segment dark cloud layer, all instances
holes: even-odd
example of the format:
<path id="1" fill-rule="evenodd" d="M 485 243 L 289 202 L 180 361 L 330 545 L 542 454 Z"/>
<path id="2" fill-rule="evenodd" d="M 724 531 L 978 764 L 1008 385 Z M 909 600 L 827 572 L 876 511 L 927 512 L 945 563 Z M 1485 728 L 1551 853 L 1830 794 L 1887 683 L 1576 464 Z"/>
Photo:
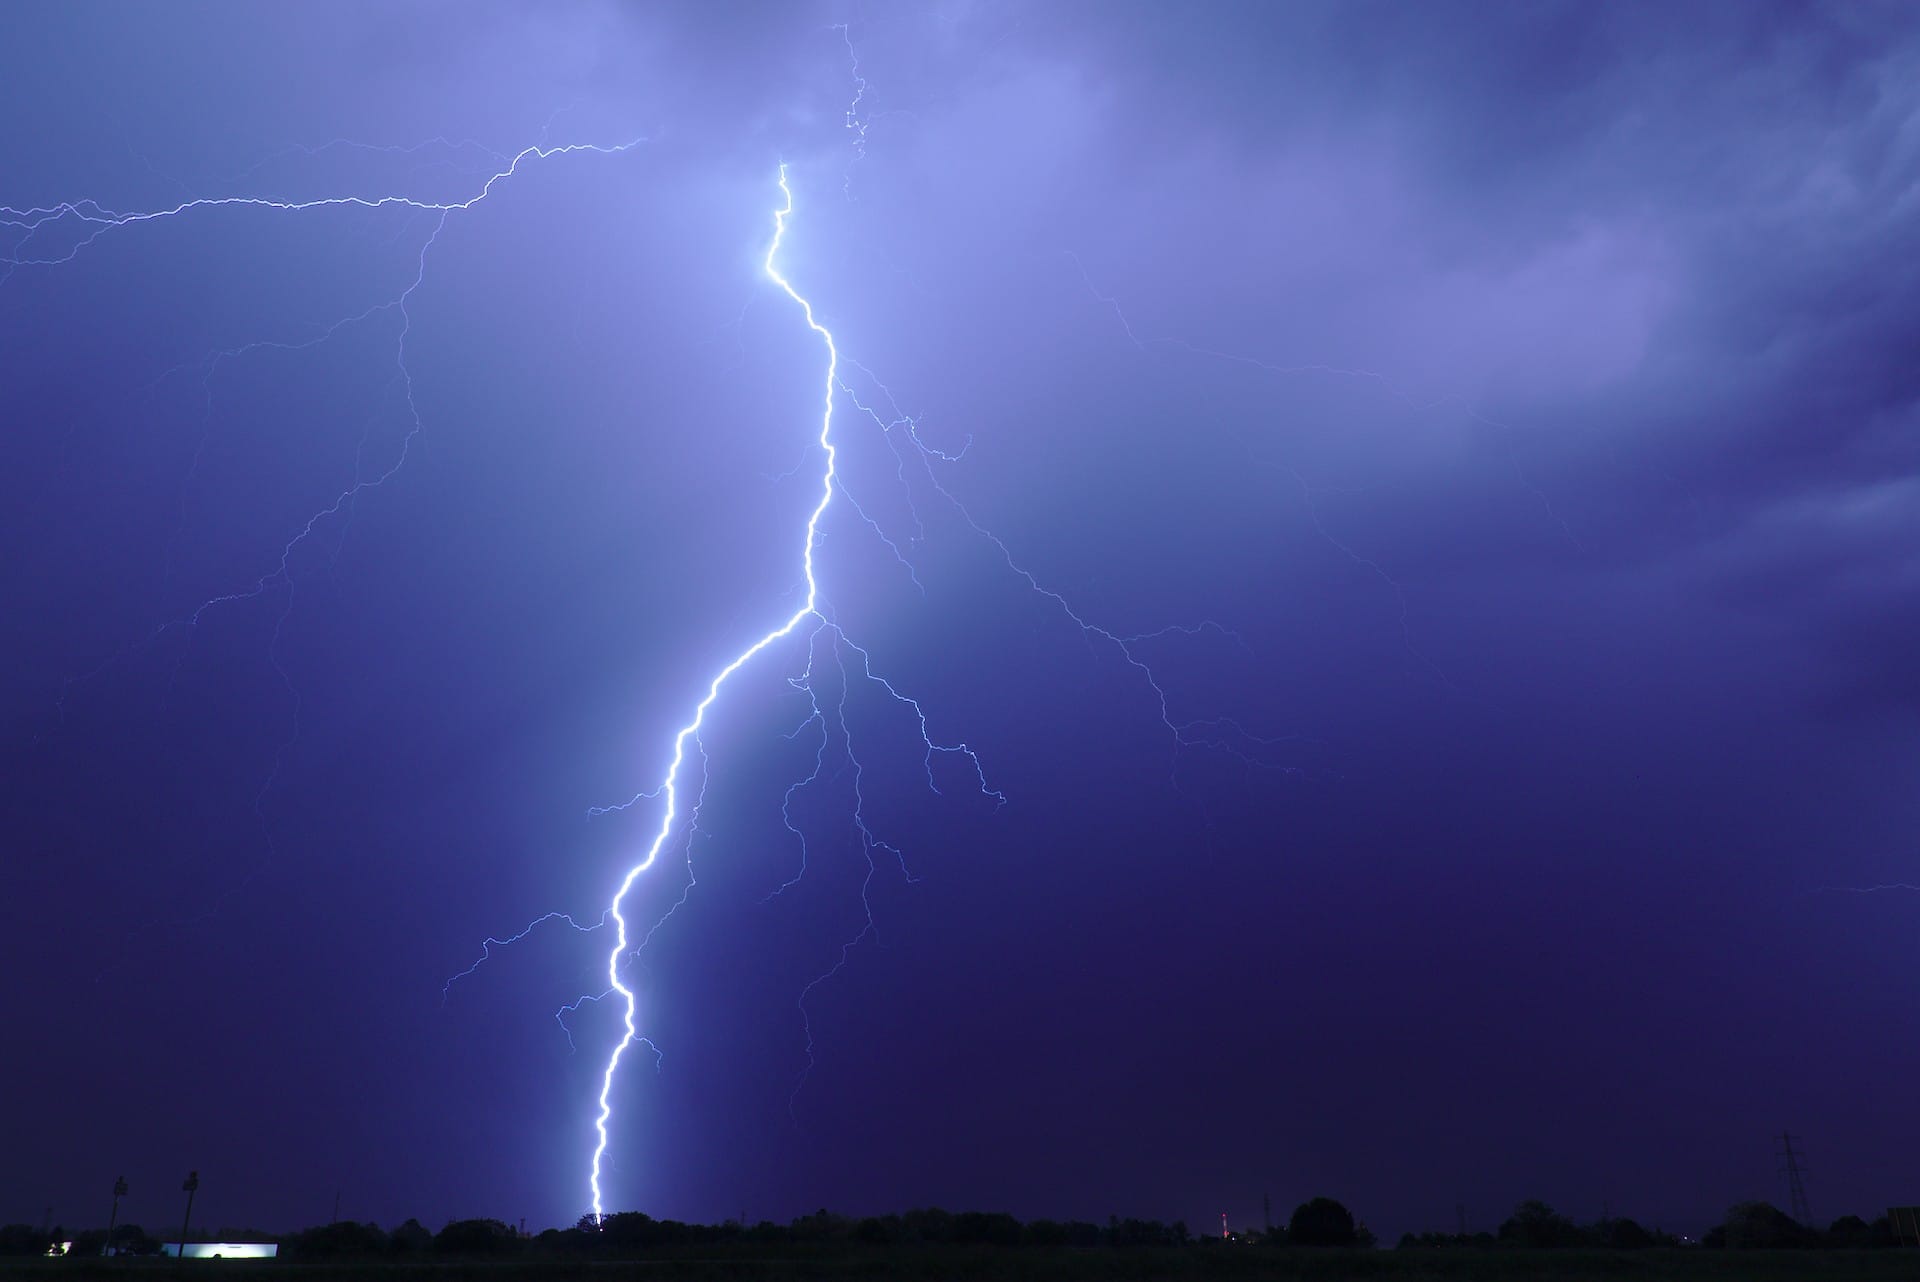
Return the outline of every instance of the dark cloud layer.
<path id="1" fill-rule="evenodd" d="M 912 724 L 870 688 L 848 703 L 870 821 L 905 853 L 869 877 L 851 826 L 853 773 L 832 767 L 792 808 L 811 840 L 805 881 L 780 800 L 814 763 L 793 649 L 748 672 L 716 713 L 702 826 L 636 892 L 648 922 L 699 882 L 632 972 L 661 1061 L 629 1060 L 609 1174 L 614 1203 L 687 1218 L 963 1203 L 1047 1215 L 1207 1217 L 1333 1193 L 1386 1233 L 1495 1218 L 1523 1196 L 1697 1229 L 1737 1198 L 1779 1196 L 1769 1136 L 1791 1125 L 1818 1164 L 1821 1216 L 1899 1202 L 1911 1098 L 1911 895 L 1835 889 L 1914 881 L 1920 499 L 1916 393 L 1920 44 L 1907 6 L 1069 5 L 251 8 L 23 7 L 0 54 L 0 204 L 154 208 L 195 196 L 417 192 L 453 200 L 530 142 L 644 142 L 626 154 L 540 161 L 446 223 L 404 316 L 389 304 L 418 272 L 431 214 L 214 210 L 111 232 L 61 266 L 19 265 L 0 285 L 8 670 L 0 954 L 10 985 L 0 1218 L 81 1220 L 123 1168 L 164 1223 L 177 1167 L 202 1169 L 209 1222 L 295 1225 L 341 1205 L 356 1218 L 578 1215 L 609 1011 L 588 1004 L 563 1034 L 551 1012 L 595 986 L 606 943 L 551 923 L 448 991 L 484 941 L 553 909 L 592 919 L 653 820 L 584 813 L 645 788 L 712 666 L 791 606 L 821 350 L 758 273 L 783 160 L 799 203 L 785 264 L 838 338 L 950 464 L 842 408 L 847 492 L 914 561 L 919 584 L 845 505 L 823 531 L 824 588 L 836 616 L 1009 798 L 998 810 L 942 757 L 939 796 L 919 776 Z M 1026 586 L 941 489 L 1092 622 L 1141 641 L 1176 719 L 1210 725 L 1213 746 L 1174 750 L 1141 674 Z M 289 536 L 407 444 L 406 467 L 316 527 L 266 593 L 163 628 L 274 570 Z M 62 257 L 72 234 L 0 237 L 11 259 Z M 394 361 L 403 327 L 419 434 Z"/>

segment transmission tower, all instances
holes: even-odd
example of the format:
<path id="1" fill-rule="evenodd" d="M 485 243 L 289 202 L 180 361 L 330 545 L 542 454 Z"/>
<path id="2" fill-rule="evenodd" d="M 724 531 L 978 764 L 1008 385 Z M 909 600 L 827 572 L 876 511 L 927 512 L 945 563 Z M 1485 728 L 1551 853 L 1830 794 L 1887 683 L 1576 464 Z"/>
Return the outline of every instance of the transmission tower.
<path id="1" fill-rule="evenodd" d="M 1801 1163 L 1803 1154 L 1796 1150 L 1793 1135 L 1783 1131 L 1778 1152 L 1789 1186 L 1790 1212 L 1793 1218 L 1803 1226 L 1812 1227 L 1812 1219 L 1804 1184 Z"/>

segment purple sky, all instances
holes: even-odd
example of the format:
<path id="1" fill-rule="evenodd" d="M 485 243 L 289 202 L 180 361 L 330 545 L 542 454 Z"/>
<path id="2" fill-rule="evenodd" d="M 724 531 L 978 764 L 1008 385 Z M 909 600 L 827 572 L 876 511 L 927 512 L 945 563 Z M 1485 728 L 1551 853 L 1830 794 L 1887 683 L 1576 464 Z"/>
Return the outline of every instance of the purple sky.
<path id="1" fill-rule="evenodd" d="M 820 527 L 821 634 L 810 720 L 804 639 L 761 654 L 714 705 L 704 805 L 628 899 L 637 934 L 686 899 L 625 971 L 647 1036 L 615 1082 L 608 1206 L 701 1220 L 944 1204 L 1049 1216 L 1238 1219 L 1331 1194 L 1382 1233 L 1496 1223 L 1523 1197 L 1695 1231 L 1750 1196 L 1785 1201 L 1773 1137 L 1801 1137 L 1816 1219 L 1912 1202 L 1914 920 L 1920 884 L 1920 26 L 1910 6 L 1302 5 L 180 5 L 30 4 L 8 10 L 0 43 L 0 336 L 4 637 L 0 897 L 0 1220 L 95 1221 L 123 1171 L 134 1221 L 169 1224 L 189 1166 L 207 1225 L 367 1219 L 578 1216 L 614 1003 L 555 1009 L 604 988 L 609 936 L 550 921 L 444 991 L 493 938 L 553 911 L 590 926 L 660 820 L 656 802 L 590 817 L 660 783 L 674 737 L 716 669 L 799 606 L 824 347 L 761 269 L 785 161 L 797 205 L 780 264 L 851 360 L 835 424 L 844 487 Z M 118 227 L 18 212 L 87 198 L 93 218 L 227 196 L 462 201 L 536 143 L 634 147 L 529 160 L 469 209 L 210 206 Z M 998 807 L 956 752 L 925 756 L 912 710 L 865 680 L 853 642 L 925 714 L 931 738 L 975 752 Z M 886 431 L 845 397 L 915 416 Z"/>

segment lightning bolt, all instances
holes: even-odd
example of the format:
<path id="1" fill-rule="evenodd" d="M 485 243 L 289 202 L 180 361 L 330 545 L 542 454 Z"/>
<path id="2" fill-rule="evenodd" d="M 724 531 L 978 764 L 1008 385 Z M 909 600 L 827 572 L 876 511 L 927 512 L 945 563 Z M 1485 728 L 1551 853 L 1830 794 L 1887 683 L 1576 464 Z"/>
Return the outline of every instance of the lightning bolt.
<path id="1" fill-rule="evenodd" d="M 793 741 L 816 725 L 820 736 L 810 772 L 787 787 L 781 806 L 783 823 L 799 842 L 800 868 L 765 897 L 770 902 L 805 876 L 809 852 L 807 836 L 792 814 L 795 797 L 822 779 L 830 746 L 840 744 L 852 769 L 852 824 L 868 869 L 859 890 L 865 921 L 841 946 L 831 965 L 802 987 L 798 1000 L 807 1060 L 793 1091 L 797 1095 L 817 1061 L 808 998 L 846 966 L 856 946 L 878 935 L 868 894 L 882 853 L 894 860 L 909 883 L 914 880 L 902 850 L 876 833 L 866 818 L 864 767 L 853 746 L 845 706 L 854 678 L 876 685 L 915 718 L 925 750 L 923 765 L 929 790 L 940 793 L 934 758 L 943 752 L 966 757 L 981 794 L 1003 804 L 1005 796 L 990 785 L 977 755 L 965 744 L 947 745 L 934 740 L 923 706 L 874 670 L 871 653 L 850 638 L 824 607 L 815 558 L 822 523 L 837 496 L 876 533 L 925 593 L 911 558 L 846 490 L 836 469 L 835 414 L 841 397 L 876 426 L 899 460 L 898 476 L 910 499 L 914 488 L 906 467 L 909 457 L 919 461 L 921 478 L 949 504 L 969 529 L 996 549 L 1008 570 L 1064 615 L 1092 643 L 1107 646 L 1145 685 L 1176 750 L 1202 747 L 1218 750 L 1248 765 L 1273 767 L 1260 751 L 1295 739 L 1254 735 L 1229 717 L 1177 718 L 1164 683 L 1137 649 L 1142 643 L 1173 634 L 1196 636 L 1213 631 L 1244 647 L 1237 633 L 1211 620 L 1128 636 L 1093 622 L 1017 560 L 1005 542 L 980 523 L 938 477 L 934 465 L 954 462 L 966 451 L 942 451 L 925 440 L 916 419 L 900 409 L 891 391 L 864 367 L 843 356 L 833 334 L 779 266 L 780 253 L 795 206 L 784 163 L 776 179 L 782 200 L 761 270 L 795 306 L 826 352 L 816 444 L 823 459 L 819 496 L 801 537 L 801 563 L 806 591 L 800 606 L 723 665 L 712 677 L 687 722 L 675 732 L 664 779 L 644 796 L 662 799 L 661 814 L 649 847 L 618 883 L 603 919 L 614 923 L 616 938 L 607 956 L 607 991 L 582 998 L 556 1013 L 561 1023 L 582 1004 L 617 996 L 622 1007 L 622 1034 L 609 1053 L 600 1084 L 589 1184 L 596 1221 L 606 1215 L 604 1179 L 611 1140 L 614 1085 L 626 1053 L 636 1043 L 652 1046 L 639 1033 L 637 996 L 622 980 L 622 968 L 687 900 L 685 892 L 635 945 L 626 903 L 636 883 L 655 863 L 676 829 L 690 748 L 700 751 L 702 790 L 706 773 L 701 730 L 730 679 L 762 652 L 804 631 L 807 666 L 788 683 L 808 696 L 807 716 L 785 737 Z M 814 684 L 823 644 L 830 644 L 839 675 L 838 696 L 829 715 Z M 841 375 L 843 365 L 858 372 L 879 394 L 874 402 L 863 401 Z M 914 543 L 926 536 L 916 510 Z M 689 833 L 689 893 L 693 884 Z"/>
<path id="2" fill-rule="evenodd" d="M 860 111 L 869 84 L 861 73 L 858 55 L 852 40 L 850 24 L 842 23 L 834 26 L 842 35 L 848 55 L 851 78 L 855 86 L 855 92 L 844 114 L 844 127 L 852 136 L 852 147 L 856 160 L 865 158 L 868 124 Z"/>
<path id="3" fill-rule="evenodd" d="M 674 735 L 670 761 L 659 789 L 663 802 L 659 826 L 645 855 L 628 870 L 612 897 L 608 912 L 616 927 L 616 940 L 608 956 L 609 989 L 625 1004 L 621 1020 L 625 1032 L 610 1052 L 602 1078 L 589 1183 L 595 1220 L 604 1218 L 603 1167 L 610 1141 L 613 1084 L 626 1051 L 639 1038 L 636 996 L 621 980 L 621 965 L 630 947 L 629 921 L 622 908 L 636 880 L 652 866 L 674 829 L 679 809 L 681 774 L 690 742 L 696 742 L 706 716 L 730 678 L 760 653 L 790 635 L 811 617 L 832 626 L 819 610 L 820 594 L 815 558 L 820 525 L 835 495 L 837 449 L 832 434 L 840 355 L 832 333 L 817 319 L 812 304 L 798 292 L 778 266 L 778 257 L 795 205 L 784 162 L 777 173 L 782 205 L 773 213 L 774 231 L 761 266 L 765 274 L 799 308 L 809 330 L 820 337 L 826 352 L 817 443 L 824 458 L 819 499 L 807 519 L 800 556 L 807 594 L 798 609 L 734 657 L 714 675 L 688 721 Z"/>
<path id="4" fill-rule="evenodd" d="M 589 1183 L 594 1215 L 603 1218 L 616 1080 L 629 1049 L 643 1045 L 661 1063 L 661 1049 L 640 1032 L 637 995 L 621 974 L 691 895 L 699 809 L 709 772 L 701 730 L 732 676 L 766 650 L 804 637 L 807 667 L 788 682 L 808 698 L 808 713 L 789 739 L 818 728 L 811 772 L 791 783 L 782 801 L 782 820 L 799 844 L 799 868 L 766 896 L 770 902 L 806 874 L 809 840 L 794 812 L 795 798 L 824 779 L 830 749 L 851 766 L 851 824 L 867 867 L 860 894 L 865 920 L 826 968 L 802 988 L 797 1001 L 807 1060 L 794 1089 L 796 1096 L 816 1062 L 809 997 L 844 968 L 858 946 L 879 936 L 867 894 L 884 856 L 911 883 L 906 854 L 869 822 L 863 763 L 848 725 L 847 704 L 854 683 L 876 687 L 919 726 L 928 788 L 941 793 L 938 757 L 963 756 L 981 795 L 1004 804 L 969 745 L 936 740 L 924 707 L 877 671 L 871 653 L 847 634 L 823 599 L 816 558 L 824 522 L 836 498 L 878 536 L 924 595 L 912 552 L 928 537 L 915 500 L 925 486 L 951 506 L 971 532 L 993 545 L 1007 568 L 1097 645 L 1120 657 L 1148 691 L 1176 749 L 1209 748 L 1261 765 L 1260 750 L 1285 741 L 1251 734 L 1229 718 L 1176 717 L 1167 690 L 1139 648 L 1161 637 L 1215 632 L 1243 646 L 1236 633 L 1212 620 L 1133 634 L 1094 623 L 1017 560 L 1009 546 L 972 516 L 935 470 L 966 455 L 971 438 L 948 450 L 935 446 L 874 373 L 843 356 L 834 336 L 781 268 L 781 254 L 796 203 L 784 163 L 776 180 L 780 200 L 761 270 L 795 308 L 824 351 L 817 427 L 806 454 L 820 460 L 819 491 L 799 539 L 805 595 L 797 608 L 716 671 L 673 738 L 666 770 L 656 786 L 588 812 L 597 816 L 659 802 L 658 825 L 643 855 L 624 873 L 599 919 L 551 911 L 516 932 L 484 940 L 474 961 L 443 984 L 442 1000 L 502 949 L 555 922 L 584 935 L 614 926 L 604 990 L 580 996 L 553 1014 L 572 1045 L 571 1015 L 611 999 L 621 1009 L 619 1038 L 608 1053 L 600 1085 Z M 17 271 L 70 264 L 105 236 L 216 209 L 237 208 L 288 215 L 340 209 L 391 210 L 426 216 L 427 230 L 405 285 L 381 301 L 308 332 L 231 346 L 161 376 L 198 373 L 203 407 L 201 449 L 211 426 L 212 380 L 223 366 L 260 350 L 303 351 L 326 343 L 344 330 L 389 314 L 397 320 L 389 397 L 400 391 L 406 418 L 396 457 L 385 468 L 363 469 L 357 453 L 350 485 L 294 527 L 263 573 L 210 597 L 153 631 L 149 643 L 175 628 L 191 630 L 220 608 L 283 593 L 268 656 L 294 706 L 293 737 L 299 734 L 299 693 L 278 658 L 278 642 L 293 608 L 296 556 L 324 529 L 344 534 L 357 499 L 397 475 L 424 423 L 406 356 L 413 320 L 408 306 L 427 279 L 430 254 L 451 217 L 473 209 L 530 163 L 581 153 L 616 155 L 642 143 L 534 145 L 507 156 L 473 143 L 435 139 L 416 148 L 376 147 L 341 140 L 292 150 L 310 155 L 341 147 L 409 155 L 430 146 L 488 156 L 494 167 L 462 200 L 435 200 L 402 193 L 346 194 L 291 201 L 252 195 L 195 197 L 157 208 L 127 211 L 89 198 L 30 208 L 0 207 L 0 283 Z M 837 468 L 836 412 L 844 403 L 872 422 L 897 460 L 896 474 L 912 512 L 912 535 L 893 536 L 848 492 Z M 648 929 L 636 930 L 628 903 L 632 890 L 677 834 L 682 834 L 688 872 L 685 892 Z M 858 159 L 864 156 L 867 120 L 862 108 L 867 89 L 848 30 L 841 27 L 857 89 L 845 117 Z M 279 776 L 292 737 L 277 752 L 254 803 L 257 816 Z M 813 678 L 829 659 L 841 684 L 830 702 L 815 690 Z M 117 654 L 77 681 L 85 681 L 122 657 Z"/>
<path id="5" fill-rule="evenodd" d="M 299 692 L 278 657 L 278 645 L 294 605 L 297 555 L 326 528 L 344 529 L 357 500 L 399 474 L 424 423 L 407 358 L 413 319 L 408 305 L 427 280 L 430 255 L 451 217 L 473 209 L 531 163 L 580 153 L 619 154 L 643 143 L 534 145 L 507 156 L 475 144 L 436 139 L 414 148 L 375 147 L 343 140 L 282 151 L 310 155 L 347 148 L 411 155 L 429 146 L 494 155 L 497 167 L 463 198 L 439 200 L 401 192 L 351 193 L 288 201 L 259 195 L 193 196 L 162 207 L 127 210 L 90 197 L 34 207 L 0 206 L 0 233 L 11 232 L 0 252 L 0 283 L 24 268 L 56 269 L 79 258 L 104 237 L 224 208 L 291 216 L 343 209 L 403 211 L 431 219 L 409 276 L 395 294 L 301 335 L 263 339 L 227 347 L 160 375 L 153 388 L 182 373 L 197 374 L 201 401 L 201 437 L 186 477 L 190 482 L 211 430 L 213 380 L 224 366 L 263 351 L 299 352 L 317 348 L 344 331 L 388 314 L 397 317 L 393 385 L 403 394 L 405 422 L 396 458 L 380 469 L 362 469 L 358 457 L 350 484 L 296 525 L 262 572 L 158 625 L 141 645 L 152 644 L 175 629 L 193 631 L 214 612 L 271 595 L 281 597 L 267 657 L 294 708 L 291 732 L 276 752 L 253 803 L 271 851 L 274 842 L 262 808 L 299 733 Z M 809 618 L 817 621 L 809 642 L 809 678 L 817 646 L 831 643 L 843 680 L 834 736 L 855 766 L 854 824 L 872 872 L 875 851 L 889 853 L 910 879 L 903 853 L 871 829 L 860 787 L 861 768 L 846 727 L 847 653 L 857 655 L 859 674 L 909 711 L 922 731 L 928 787 L 940 792 L 933 765 L 936 753 L 965 756 L 983 794 L 1001 803 L 970 747 L 936 742 L 923 707 L 876 672 L 870 655 L 822 611 L 816 557 L 821 524 L 837 494 L 877 533 L 919 586 L 919 577 L 907 553 L 838 483 L 833 427 L 837 393 L 844 389 L 835 339 L 780 268 L 780 255 L 795 199 L 783 164 L 776 180 L 782 201 L 761 267 L 825 347 L 817 446 L 824 461 L 818 499 L 806 522 L 800 555 L 807 595 L 796 611 L 717 672 L 688 722 L 673 738 L 671 761 L 661 784 L 616 804 L 593 807 L 592 816 L 626 810 L 646 800 L 663 801 L 658 830 L 644 857 L 629 870 L 599 920 L 551 911 L 514 932 L 484 939 L 476 959 L 443 983 L 442 1001 L 500 951 L 555 922 L 586 935 L 613 923 L 616 942 L 608 957 L 608 988 L 559 1007 L 554 1018 L 572 1044 L 569 1018 L 588 1005 L 618 998 L 625 1033 L 609 1055 L 600 1093 L 591 1184 L 596 1215 L 604 1213 L 601 1172 L 609 1140 L 612 1086 L 626 1051 L 636 1043 L 661 1052 L 637 1030 L 636 994 L 621 979 L 621 965 L 644 946 L 692 893 L 693 829 L 687 825 L 687 890 L 635 943 L 626 901 L 635 880 L 652 865 L 679 825 L 690 751 L 705 756 L 698 732 L 729 678 L 761 651 L 793 634 Z M 822 775 L 829 732 L 825 711 L 815 702 L 812 713 L 823 735 L 812 774 L 794 783 L 785 799 L 784 816 L 801 844 L 801 868 L 773 894 L 793 885 L 806 868 L 806 839 L 792 815 L 792 798 Z M 800 1009 L 810 1069 L 813 1044 L 805 997 L 841 969 L 852 946 L 875 931 L 869 907 L 862 931 L 841 948 L 838 962 L 803 988 Z M 126 647 L 69 683 L 62 695 L 113 665 L 135 647 Z M 946 460 L 958 457 L 930 449 L 910 419 L 900 424 L 918 449 Z M 848 114 L 848 129 L 863 136 L 858 95 Z M 237 894 L 251 874 L 228 891 Z"/>
<path id="6" fill-rule="evenodd" d="M 702 788 L 708 771 L 700 735 L 708 713 L 732 676 L 762 652 L 806 629 L 807 667 L 788 683 L 808 696 L 808 716 L 786 737 L 793 740 L 817 724 L 821 736 L 811 772 L 788 787 L 782 801 L 782 821 L 800 845 L 800 868 L 765 897 L 770 902 L 805 876 L 808 856 L 807 836 L 793 816 L 794 797 L 821 779 L 830 743 L 841 745 L 853 770 L 853 824 L 868 870 L 860 892 L 865 923 L 841 948 L 835 963 L 803 987 L 798 1004 L 805 1040 L 806 1066 L 794 1088 L 796 1094 L 814 1065 L 814 1044 L 806 997 L 844 967 L 854 946 L 877 933 L 867 892 L 877 871 L 876 851 L 890 855 L 910 883 L 914 879 L 901 849 L 877 834 L 867 819 L 862 766 L 847 723 L 846 702 L 854 677 L 846 653 L 857 655 L 859 679 L 876 686 L 913 718 L 925 748 L 922 764 L 930 791 L 941 793 L 934 760 L 943 754 L 965 758 L 981 794 L 1003 805 L 1005 796 L 990 786 L 978 755 L 965 743 L 947 744 L 935 739 L 924 707 L 875 670 L 870 652 L 853 640 L 824 607 L 815 556 L 822 524 L 836 496 L 883 540 L 920 586 L 910 558 L 843 488 L 836 467 L 838 454 L 833 432 L 839 392 L 852 395 L 840 378 L 842 357 L 834 336 L 778 265 L 795 203 L 784 163 L 776 176 L 782 204 L 773 213 L 774 230 L 761 266 L 765 275 L 799 310 L 809 331 L 820 339 L 826 358 L 821 384 L 819 429 L 813 440 L 822 459 L 819 498 L 808 516 L 801 539 L 801 568 L 806 590 L 799 607 L 715 672 L 687 722 L 674 735 L 666 773 L 658 786 L 623 805 L 651 796 L 662 800 L 661 815 L 650 846 L 619 882 L 604 917 L 615 926 L 615 939 L 607 957 L 608 990 L 579 1000 L 556 1013 L 561 1023 L 584 1002 L 617 997 L 622 1007 L 622 1035 L 610 1051 L 601 1081 L 589 1182 L 595 1219 L 605 1217 L 604 1175 L 611 1134 L 614 1083 L 627 1050 L 637 1043 L 653 1046 L 639 1034 L 637 996 L 622 980 L 622 968 L 684 903 L 694 884 L 689 833 L 687 889 L 636 943 L 625 904 L 637 880 L 655 864 L 677 825 L 690 748 L 700 753 Z M 813 682 L 824 644 L 831 644 L 840 682 L 831 724 Z M 920 450 L 916 426 L 907 424 Z"/>

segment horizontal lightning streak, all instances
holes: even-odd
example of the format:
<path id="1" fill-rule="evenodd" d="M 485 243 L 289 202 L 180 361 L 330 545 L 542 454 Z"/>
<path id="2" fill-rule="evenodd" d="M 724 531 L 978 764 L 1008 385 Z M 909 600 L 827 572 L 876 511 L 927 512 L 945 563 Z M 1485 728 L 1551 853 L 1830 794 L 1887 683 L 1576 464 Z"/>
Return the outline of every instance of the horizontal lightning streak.
<path id="1" fill-rule="evenodd" d="M 257 196 L 197 197 L 161 209 L 127 212 L 115 211 L 92 199 L 28 208 L 0 207 L 0 225 L 25 231 L 5 261 L 10 271 L 21 266 L 53 266 L 69 262 L 101 236 L 118 228 L 168 219 L 195 211 L 222 208 L 258 208 L 290 213 L 329 208 L 381 209 L 395 207 L 445 214 L 467 210 L 484 200 L 500 182 L 514 176 L 523 162 L 577 153 L 619 154 L 638 146 L 644 138 L 618 144 L 573 143 L 554 146 L 534 145 L 522 149 L 504 166 L 489 176 L 475 194 L 461 201 L 432 201 L 406 195 L 334 196 L 292 202 Z M 52 228 L 70 219 L 93 229 L 63 254 L 52 258 L 21 257 L 27 243 L 44 228 Z"/>
<path id="2" fill-rule="evenodd" d="M 290 702 L 290 733 L 277 747 L 252 805 L 270 856 L 276 845 L 263 808 L 300 733 L 301 695 L 280 657 L 280 644 L 294 605 L 294 556 L 325 523 L 339 516 L 342 538 L 359 496 L 384 485 L 400 471 L 424 426 L 407 358 L 413 320 L 409 305 L 425 281 L 429 256 L 453 213 L 474 209 L 528 162 L 581 153 L 616 155 L 640 146 L 643 137 L 622 143 L 535 144 L 509 157 L 489 152 L 497 167 L 468 198 L 439 202 L 402 194 L 336 196 L 294 201 L 257 196 L 196 197 L 160 208 L 119 212 L 92 198 L 33 207 L 0 206 L 0 228 L 17 231 L 10 250 L 0 252 L 0 285 L 22 267 L 66 265 L 108 232 L 221 208 L 297 213 L 328 208 L 398 208 L 437 215 L 418 252 L 412 277 L 396 296 L 335 321 L 303 340 L 260 340 L 216 351 L 194 365 L 178 366 L 155 379 L 148 391 L 186 369 L 199 368 L 205 405 L 202 434 L 186 476 L 191 481 L 206 447 L 212 404 L 211 379 L 222 364 L 261 350 L 294 352 L 318 347 L 345 329 L 387 312 L 398 313 L 394 381 L 402 386 L 408 421 L 395 459 L 383 469 L 369 476 L 362 465 L 370 421 L 355 455 L 352 478 L 327 505 L 312 513 L 283 544 L 276 562 L 245 587 L 204 598 L 191 611 L 157 626 L 143 643 L 122 647 L 88 671 L 65 681 L 55 703 L 63 722 L 69 693 L 114 665 L 131 650 L 150 644 L 177 628 L 192 629 L 217 607 L 261 598 L 278 587 L 286 590 L 267 649 L 267 658 Z M 28 254 L 33 239 L 68 223 L 77 223 L 82 233 L 62 253 Z M 206 920 L 254 880 L 260 869 L 255 866 L 186 925 Z M 310 154 L 351 144 L 338 140 L 318 148 L 295 148 Z M 169 572 L 177 530 L 166 544 Z M 364 148 L 405 154 L 421 148 Z M 431 139 L 454 150 L 466 145 Z"/>
<path id="3" fill-rule="evenodd" d="M 72 261 L 86 246 L 116 228 L 160 221 L 197 211 L 230 206 L 293 213 L 329 207 L 399 207 L 438 214 L 418 253 L 412 278 L 396 296 L 331 323 L 315 336 L 301 341 L 261 340 L 214 352 L 198 364 L 207 380 L 221 364 L 259 350 L 298 351 L 320 346 L 344 329 L 386 312 L 396 312 L 401 320 L 395 342 L 395 381 L 401 385 L 408 421 L 393 462 L 371 475 L 364 474 L 357 454 L 353 478 L 327 505 L 314 512 L 283 544 L 277 561 L 249 585 L 203 599 L 192 611 L 157 626 L 144 644 L 150 644 L 177 628 L 196 628 L 210 610 L 257 599 L 274 587 L 293 583 L 292 560 L 298 550 L 330 519 L 350 514 L 358 497 L 385 485 L 402 470 L 424 426 L 407 357 L 412 324 L 411 302 L 426 280 L 428 258 L 452 213 L 470 210 L 484 201 L 501 182 L 516 175 L 525 162 L 581 153 L 617 156 L 641 145 L 643 138 L 615 144 L 582 143 L 526 146 L 486 179 L 473 195 L 460 201 L 436 202 L 405 195 L 327 197 L 304 201 L 283 201 L 251 196 L 195 198 L 162 209 L 125 213 L 108 210 L 97 201 L 83 200 L 25 209 L 0 206 L 0 225 L 27 229 L 27 235 L 2 262 L 1 283 L 20 265 L 56 265 Z M 71 217 L 95 229 L 60 258 L 20 258 L 20 249 L 36 231 Z M 87 672 L 66 682 L 59 699 L 62 715 L 68 692 L 114 665 L 127 651 L 125 646 Z M 155 386 L 190 366 L 178 366 L 154 380 Z"/>

